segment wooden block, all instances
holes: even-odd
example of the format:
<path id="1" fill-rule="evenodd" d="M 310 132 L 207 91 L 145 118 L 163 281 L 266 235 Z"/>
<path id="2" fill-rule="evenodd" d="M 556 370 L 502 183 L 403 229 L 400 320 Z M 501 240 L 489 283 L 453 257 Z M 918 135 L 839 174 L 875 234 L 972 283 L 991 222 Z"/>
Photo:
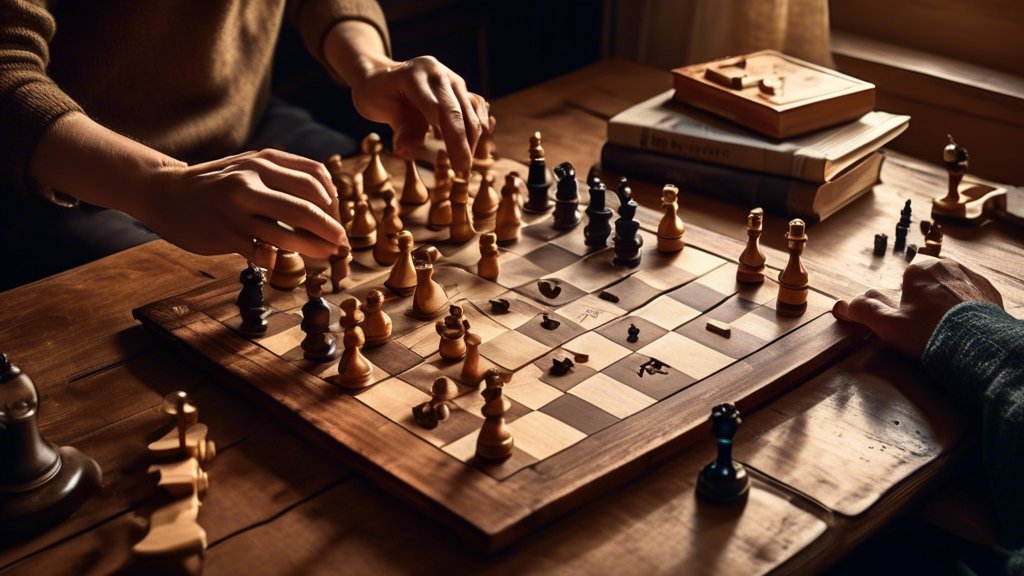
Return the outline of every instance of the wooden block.
<path id="1" fill-rule="evenodd" d="M 731 337 L 731 328 L 729 324 L 718 320 L 710 319 L 706 321 L 706 329 L 710 331 L 726 338 Z"/>
<path id="2" fill-rule="evenodd" d="M 173 496 L 181 498 L 196 492 L 200 498 L 204 497 L 209 484 L 207 473 L 203 471 L 198 460 L 192 457 L 175 462 L 152 464 L 146 472 L 159 474 L 158 486 L 163 488 Z"/>
<path id="3" fill-rule="evenodd" d="M 201 462 L 207 462 L 215 456 L 215 444 L 207 439 L 208 429 L 206 425 L 200 423 L 192 426 L 186 430 L 185 447 L 184 454 L 197 459 Z M 147 446 L 150 453 L 153 458 L 163 458 L 179 456 L 183 454 L 180 442 L 178 429 L 175 427 L 163 437 Z"/>
<path id="4" fill-rule="evenodd" d="M 132 548 L 133 553 L 143 556 L 174 556 L 196 554 L 207 548 L 207 536 L 205 530 L 196 522 L 200 505 L 198 495 L 193 493 L 155 511 L 151 518 L 149 531 L 145 537 Z"/>

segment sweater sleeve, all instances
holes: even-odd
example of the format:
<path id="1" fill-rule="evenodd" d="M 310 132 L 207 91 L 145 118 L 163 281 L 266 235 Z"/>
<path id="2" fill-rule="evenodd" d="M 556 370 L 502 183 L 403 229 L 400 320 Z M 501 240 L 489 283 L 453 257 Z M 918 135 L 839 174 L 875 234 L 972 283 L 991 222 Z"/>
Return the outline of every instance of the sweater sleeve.
<path id="1" fill-rule="evenodd" d="M 0 0 L 0 129 L 3 133 L 0 143 L 0 185 L 23 192 L 33 191 L 60 205 L 74 205 L 75 199 L 41 186 L 29 179 L 28 172 L 29 162 L 42 135 L 53 122 L 68 113 L 83 109 L 48 77 L 46 70 L 49 60 L 49 44 L 55 32 L 55 21 L 45 6 L 45 0 Z"/>
<path id="2" fill-rule="evenodd" d="M 380 34 L 387 54 L 391 54 L 390 38 L 385 17 L 381 8 L 376 0 L 289 0 L 287 7 L 288 17 L 297 27 L 309 52 L 330 70 L 323 56 L 323 44 L 327 34 L 334 25 L 342 21 L 354 19 L 365 22 L 375 27 Z"/>
<path id="3" fill-rule="evenodd" d="M 967 302 L 956 306 L 944 316 L 927 344 L 922 360 L 926 369 L 955 399 L 969 410 L 971 416 L 981 419 L 985 468 L 1002 544 L 1024 553 L 1024 493 L 1021 489 L 1024 472 L 1024 321 L 1015 319 L 992 303 Z"/>

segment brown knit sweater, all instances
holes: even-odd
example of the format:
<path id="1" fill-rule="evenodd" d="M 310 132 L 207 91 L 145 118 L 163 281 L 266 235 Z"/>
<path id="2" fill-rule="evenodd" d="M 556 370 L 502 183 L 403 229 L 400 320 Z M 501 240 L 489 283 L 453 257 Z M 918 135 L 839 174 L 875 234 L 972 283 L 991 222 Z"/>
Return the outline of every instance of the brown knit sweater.
<path id="1" fill-rule="evenodd" d="M 390 52 L 385 16 L 375 0 L 77 0 L 0 0 L 0 187 L 19 190 L 38 189 L 50 200 L 67 205 L 74 200 L 36 186 L 27 179 L 29 161 L 44 130 L 63 115 L 81 110 L 101 124 L 188 163 L 236 153 L 252 133 L 265 108 L 269 87 L 271 60 L 284 14 L 297 26 L 310 52 L 323 62 L 321 50 L 325 35 L 335 23 L 348 19 L 364 20 L 377 28 Z"/>

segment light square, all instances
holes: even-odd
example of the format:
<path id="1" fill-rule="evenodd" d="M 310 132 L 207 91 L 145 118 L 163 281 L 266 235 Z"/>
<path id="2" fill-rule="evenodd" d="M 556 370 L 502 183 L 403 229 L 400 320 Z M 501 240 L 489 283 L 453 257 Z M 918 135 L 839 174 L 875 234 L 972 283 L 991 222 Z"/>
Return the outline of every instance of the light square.
<path id="1" fill-rule="evenodd" d="M 639 354 L 664 361 L 677 370 L 699 380 L 733 363 L 734 359 L 699 343 L 674 332 L 670 332 L 657 340 L 640 349 Z"/>
<path id="2" fill-rule="evenodd" d="M 542 412 L 532 412 L 509 424 L 508 427 L 514 439 L 515 447 L 540 460 L 545 459 L 569 447 L 586 438 L 586 434 Z"/>
<path id="3" fill-rule="evenodd" d="M 729 265 L 727 266 L 721 266 L 708 273 L 698 278 L 695 282 L 708 287 L 724 295 L 729 296 L 736 293 L 745 286 L 736 280 L 736 267 Z"/>
<path id="4" fill-rule="evenodd" d="M 563 395 L 561 391 L 539 380 L 542 372 L 536 365 L 530 364 L 515 373 L 510 382 L 505 383 L 503 390 L 506 396 L 517 401 L 532 410 L 537 410 Z"/>
<path id="5" fill-rule="evenodd" d="M 602 325 L 625 314 L 627 312 L 613 303 L 601 299 L 591 293 L 556 310 L 561 315 L 569 319 L 588 330 Z"/>
<path id="6" fill-rule="evenodd" d="M 642 308 L 633 312 L 634 316 L 643 318 L 667 330 L 673 330 L 698 316 L 702 313 L 670 297 L 664 295 L 657 298 Z"/>
<path id="7" fill-rule="evenodd" d="M 585 365 L 595 370 L 600 371 L 631 354 L 630 350 L 595 332 L 587 332 L 571 340 L 562 346 L 563 350 L 587 354 L 589 355 L 589 360 Z"/>
<path id="8" fill-rule="evenodd" d="M 548 276 L 563 280 L 572 284 L 585 292 L 594 292 L 619 280 L 631 274 L 634 270 L 628 267 L 616 265 L 612 262 L 614 255 L 613 251 L 607 250 L 599 252 L 551 274 Z"/>
<path id="9" fill-rule="evenodd" d="M 477 440 L 481 430 L 478 429 L 473 432 L 443 447 L 442 450 L 457 459 L 463 462 L 470 462 L 475 456 Z"/>
<path id="10" fill-rule="evenodd" d="M 548 351 L 548 347 L 516 331 L 509 331 L 480 346 L 480 354 L 501 367 L 511 370 L 516 370 L 528 363 L 543 355 Z"/>
<path id="11" fill-rule="evenodd" d="M 621 419 L 630 416 L 657 402 L 656 400 L 631 387 L 621 383 L 602 373 L 598 373 L 569 390 L 568 392 Z"/>
<path id="12" fill-rule="evenodd" d="M 415 330 L 397 339 L 398 342 L 422 357 L 427 357 L 434 353 L 438 352 L 440 339 L 433 322 L 428 322 Z"/>
<path id="13" fill-rule="evenodd" d="M 282 356 L 289 351 L 299 346 L 306 335 L 301 329 L 299 324 L 277 334 L 257 341 L 259 345 L 265 348 L 277 356 Z M 341 343 L 339 340 L 338 344 L 340 347 Z"/>

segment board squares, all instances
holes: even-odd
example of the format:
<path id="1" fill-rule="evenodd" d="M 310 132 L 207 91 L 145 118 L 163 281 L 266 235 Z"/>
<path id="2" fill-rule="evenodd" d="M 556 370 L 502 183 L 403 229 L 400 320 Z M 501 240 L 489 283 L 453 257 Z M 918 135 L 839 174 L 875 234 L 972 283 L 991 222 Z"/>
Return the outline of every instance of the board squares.
<path id="1" fill-rule="evenodd" d="M 736 360 L 675 332 L 669 332 L 653 342 L 641 348 L 638 352 L 643 355 L 667 362 L 674 368 L 696 380 L 700 380 L 727 366 Z"/>
<path id="2" fill-rule="evenodd" d="M 586 329 L 592 329 L 602 325 L 626 314 L 625 310 L 616 305 L 593 294 L 589 294 L 557 309 L 558 314 L 571 320 Z"/>
<path id="3" fill-rule="evenodd" d="M 619 421 L 619 418 L 614 416 L 579 397 L 569 394 L 565 394 L 541 408 L 540 412 L 554 417 L 560 421 L 588 435 L 593 434 Z"/>
<path id="4" fill-rule="evenodd" d="M 627 316 L 597 329 L 598 333 L 617 344 L 635 352 L 666 334 L 668 330 L 642 318 L 631 316 Z M 636 342 L 628 342 L 631 325 L 639 329 Z"/>
<path id="5" fill-rule="evenodd" d="M 557 294 L 550 297 L 541 293 L 539 286 L 540 281 L 532 281 L 515 288 L 516 292 L 527 296 L 543 306 L 552 308 L 563 306 L 586 295 L 584 291 L 567 281 L 558 277 L 553 276 L 542 279 L 556 289 Z"/>
<path id="6" fill-rule="evenodd" d="M 508 370 L 515 371 L 543 355 L 548 351 L 548 347 L 519 332 L 513 331 L 508 331 L 489 342 L 482 344 L 479 350 L 481 355 L 499 366 Z"/>
<path id="7" fill-rule="evenodd" d="M 671 330 L 686 323 L 700 315 L 700 312 L 666 295 L 657 298 L 642 308 L 633 312 L 633 316 L 645 319 L 667 330 Z"/>
<path id="8" fill-rule="evenodd" d="M 655 399 L 602 373 L 598 373 L 588 378 L 569 390 L 568 393 L 578 397 L 614 416 L 621 419 L 626 418 L 657 402 Z"/>
<path id="9" fill-rule="evenodd" d="M 507 425 L 515 441 L 515 446 L 538 460 L 543 460 L 569 447 L 586 438 L 586 434 L 552 416 L 539 411 L 534 411 Z"/>
<path id="10" fill-rule="evenodd" d="M 586 329 L 557 313 L 549 313 L 548 318 L 553 322 L 558 322 L 558 327 L 549 330 L 543 327 L 544 320 L 542 315 L 538 315 L 515 330 L 550 348 L 554 348 L 583 333 Z"/>
<path id="11" fill-rule="evenodd" d="M 583 334 L 564 344 L 561 349 L 571 353 L 583 353 L 589 356 L 587 366 L 595 370 L 600 371 L 617 361 L 629 355 L 631 351 L 596 332 L 591 331 Z"/>
<path id="12" fill-rule="evenodd" d="M 605 375 L 642 393 L 656 400 L 662 400 L 695 382 L 694 378 L 679 371 L 669 365 L 665 365 L 660 368 L 665 374 L 656 373 L 652 374 L 647 373 L 643 368 L 652 358 L 634 353 L 613 364 L 601 372 Z"/>

